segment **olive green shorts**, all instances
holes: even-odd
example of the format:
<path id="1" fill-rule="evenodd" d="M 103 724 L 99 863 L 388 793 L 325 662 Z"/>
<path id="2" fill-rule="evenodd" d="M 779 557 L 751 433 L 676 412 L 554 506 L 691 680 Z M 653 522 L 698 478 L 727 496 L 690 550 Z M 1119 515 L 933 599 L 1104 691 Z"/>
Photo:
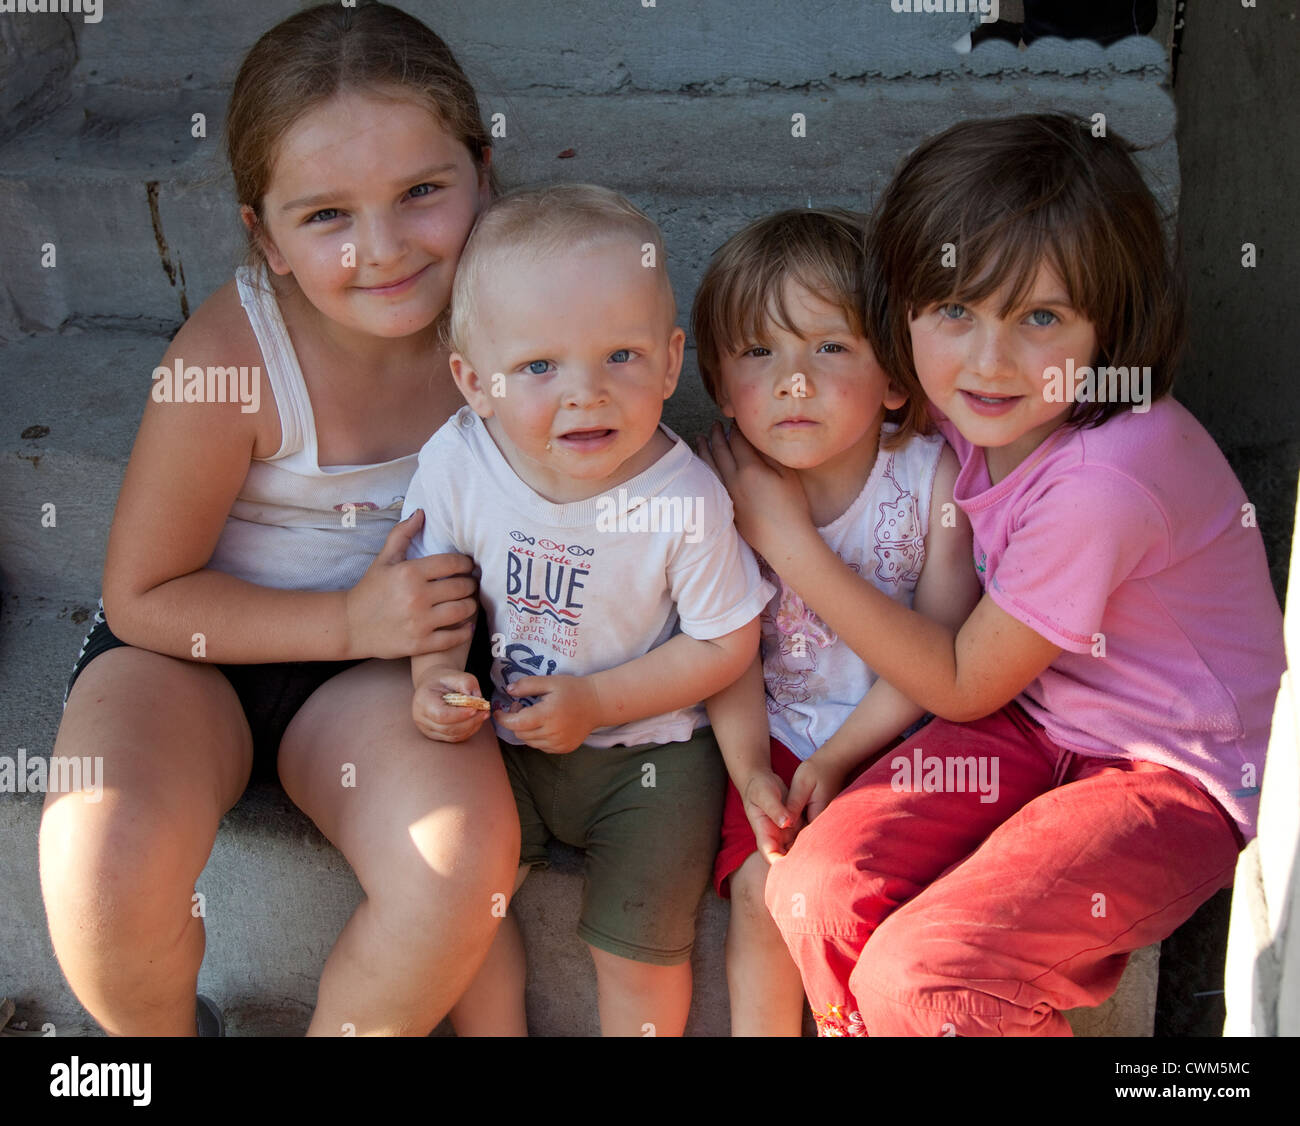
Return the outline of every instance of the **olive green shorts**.
<path id="1" fill-rule="evenodd" d="M 710 727 L 704 727 L 687 742 L 599 748 L 583 745 L 569 754 L 549 754 L 527 747 L 500 743 L 519 812 L 522 836 L 520 864 L 536 868 L 549 866 L 546 847 L 551 837 L 586 851 L 583 900 L 577 934 L 591 946 L 630 960 L 659 965 L 676 965 L 690 959 L 699 900 L 708 885 L 719 840 L 726 779 L 725 766 Z"/>

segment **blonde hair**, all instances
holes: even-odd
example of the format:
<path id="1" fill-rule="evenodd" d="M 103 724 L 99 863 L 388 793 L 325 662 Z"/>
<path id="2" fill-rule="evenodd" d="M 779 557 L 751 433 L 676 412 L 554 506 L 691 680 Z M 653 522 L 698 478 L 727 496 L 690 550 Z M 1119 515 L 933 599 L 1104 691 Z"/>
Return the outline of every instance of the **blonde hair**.
<path id="1" fill-rule="evenodd" d="M 707 393 L 717 402 L 721 357 L 762 336 L 770 319 L 786 331 L 797 332 L 783 300 L 784 283 L 791 279 L 841 310 L 853 334 L 867 338 L 866 302 L 871 268 L 866 255 L 868 225 L 866 215 L 838 208 L 786 210 L 755 221 L 730 238 L 712 257 L 696 293 L 692 314 L 692 332 L 696 343 L 698 368 Z M 909 388 L 907 405 L 897 411 L 886 411 L 886 418 L 899 426 L 896 432 L 881 437 L 884 448 L 900 446 L 914 433 L 927 433 L 928 425 L 924 395 Z"/>
<path id="2" fill-rule="evenodd" d="M 529 257 L 535 260 L 582 252 L 620 238 L 629 240 L 630 251 L 643 260 L 650 251 L 675 321 L 676 304 L 667 275 L 662 236 L 656 224 L 622 195 L 609 189 L 589 184 L 564 184 L 510 192 L 481 213 L 462 252 L 454 279 L 449 314 L 444 331 L 445 341 L 453 351 L 465 353 L 471 328 L 476 319 L 476 298 L 481 278 L 504 255 Z"/>

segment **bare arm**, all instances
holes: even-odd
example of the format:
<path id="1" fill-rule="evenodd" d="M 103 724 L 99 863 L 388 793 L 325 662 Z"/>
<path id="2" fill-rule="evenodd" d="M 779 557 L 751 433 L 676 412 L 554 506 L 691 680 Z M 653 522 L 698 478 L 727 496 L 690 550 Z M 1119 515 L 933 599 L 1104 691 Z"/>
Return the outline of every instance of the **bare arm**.
<path id="1" fill-rule="evenodd" d="M 595 728 L 622 725 L 692 705 L 716 693 L 740 676 L 751 662 L 758 643 L 759 623 L 757 616 L 740 629 L 713 640 L 698 640 L 681 633 L 647 653 L 616 667 L 586 676 L 532 676 L 515 679 L 507 688 L 512 696 L 539 698 L 539 702 L 518 712 L 498 715 L 498 724 L 535 748 L 562 754 L 577 748 Z"/>
<path id="2" fill-rule="evenodd" d="M 845 568 L 816 532 L 798 482 L 763 460 L 737 430 L 728 439 L 718 429 L 711 436 L 710 453 L 732 496 L 741 533 L 799 595 L 875 672 L 931 713 L 955 721 L 966 721 L 987 715 L 1008 703 L 1059 656 L 1061 649 L 999 608 L 986 594 L 958 628 L 902 606 Z"/>
<path id="3" fill-rule="evenodd" d="M 375 564 L 352 591 L 316 592 L 279 590 L 256 585 L 207 567 L 258 443 L 256 415 L 242 412 L 240 403 L 157 403 L 150 397 L 123 482 L 110 535 L 103 584 L 105 610 L 114 631 L 128 643 L 186 659 L 241 663 L 406 655 L 467 637 L 473 625 L 461 625 L 475 613 L 474 581 L 466 576 L 433 581 L 469 568 L 469 560 L 448 555 L 406 564 L 404 550 L 422 516 L 394 530 Z M 230 341 L 240 332 L 229 305 L 242 316 L 231 286 L 212 298 L 178 334 L 162 360 L 165 367 L 181 357 L 186 364 L 230 363 L 233 359 Z"/>
<path id="4" fill-rule="evenodd" d="M 761 658 L 756 655 L 741 677 L 705 701 L 709 719 L 732 781 L 743 796 L 747 780 L 757 771 L 770 770 L 770 737 Z"/>

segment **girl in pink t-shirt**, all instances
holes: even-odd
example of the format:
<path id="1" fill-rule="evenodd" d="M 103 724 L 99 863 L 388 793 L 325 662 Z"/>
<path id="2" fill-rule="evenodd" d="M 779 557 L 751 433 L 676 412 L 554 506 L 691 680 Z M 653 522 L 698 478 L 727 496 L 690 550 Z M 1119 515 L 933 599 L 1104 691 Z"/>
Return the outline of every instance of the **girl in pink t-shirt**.
<path id="1" fill-rule="evenodd" d="M 877 357 L 902 387 L 928 396 L 934 418 L 962 461 L 953 501 L 970 519 L 983 598 L 957 631 L 897 604 L 837 564 L 818 536 L 796 478 L 761 458 L 740 434 L 710 436 L 712 456 L 733 497 L 739 530 L 807 604 L 883 678 L 939 717 L 868 770 L 802 832 L 768 877 L 766 902 L 798 966 L 823 1035 L 1070 1034 L 1062 1010 L 1100 1003 L 1114 991 L 1131 951 L 1166 937 L 1233 876 L 1237 852 L 1253 830 L 1273 702 L 1284 663 L 1280 618 L 1252 508 L 1212 438 L 1169 394 L 1184 328 L 1181 294 L 1156 205 L 1123 141 L 1060 115 L 1036 115 L 962 123 L 923 143 L 906 161 L 881 200 L 868 253 L 875 284 L 867 315 Z"/>

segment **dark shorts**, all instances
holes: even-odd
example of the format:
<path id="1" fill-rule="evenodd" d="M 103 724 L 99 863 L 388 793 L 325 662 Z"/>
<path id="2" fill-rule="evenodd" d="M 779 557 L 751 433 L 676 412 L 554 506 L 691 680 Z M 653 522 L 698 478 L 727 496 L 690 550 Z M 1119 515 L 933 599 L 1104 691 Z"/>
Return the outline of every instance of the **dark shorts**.
<path id="1" fill-rule="evenodd" d="M 330 662 L 295 662 L 233 665 L 216 665 L 232 685 L 241 703 L 252 737 L 254 756 L 251 781 L 273 781 L 277 778 L 276 761 L 280 741 L 290 722 L 307 699 L 328 679 L 361 662 L 349 660 Z M 92 629 L 85 639 L 65 691 L 64 704 L 81 671 L 97 656 L 109 650 L 128 645 L 112 633 L 105 619 L 101 600 L 96 612 Z"/>
<path id="2" fill-rule="evenodd" d="M 276 761 L 280 742 L 290 722 L 307 699 L 328 679 L 361 662 L 356 660 L 329 662 L 292 662 L 216 666 L 226 677 L 236 691 L 251 731 L 254 754 L 251 781 L 277 781 Z M 88 663 L 101 653 L 128 645 L 113 634 L 106 621 L 101 599 L 90 632 L 85 639 L 65 690 L 64 705 L 77 678 Z M 489 684 L 491 660 L 489 637 L 481 608 L 468 659 L 468 669 L 479 676 L 480 684 Z"/>
<path id="3" fill-rule="evenodd" d="M 502 742 L 501 747 L 519 811 L 521 830 L 521 866 L 547 867 L 547 843 L 552 837 L 585 850 L 584 893 L 577 934 L 588 944 L 622 958 L 657 965 L 677 965 L 689 959 L 694 941 L 696 912 L 707 886 L 717 844 L 726 776 L 725 766 L 710 728 L 700 728 L 686 742 L 595 748 L 585 744 L 569 754 L 551 754 Z"/>

